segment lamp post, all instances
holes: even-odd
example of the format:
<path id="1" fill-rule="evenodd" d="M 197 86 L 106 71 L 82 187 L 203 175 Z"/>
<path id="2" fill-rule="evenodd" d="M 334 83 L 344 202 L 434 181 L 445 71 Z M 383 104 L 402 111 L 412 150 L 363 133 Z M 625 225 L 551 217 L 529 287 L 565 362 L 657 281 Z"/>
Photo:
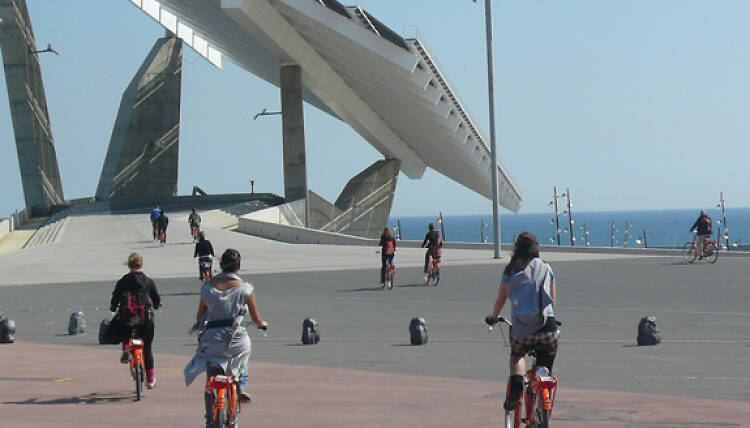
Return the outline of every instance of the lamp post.
<path id="1" fill-rule="evenodd" d="M 723 238 L 725 241 L 727 250 L 731 249 L 730 248 L 728 232 L 728 228 L 726 220 L 725 203 L 723 192 L 720 192 L 720 199 L 717 208 L 721 208 L 722 212 L 723 236 L 719 235 L 719 242 Z"/>
<path id="2" fill-rule="evenodd" d="M 501 240 L 498 195 L 499 190 L 498 181 L 498 161 L 496 141 L 495 109 L 494 94 L 494 73 L 493 50 L 493 30 L 492 19 L 491 0 L 485 0 L 486 51 L 487 55 L 488 81 L 489 114 L 490 126 L 490 145 L 492 172 L 491 188 L 492 194 L 493 218 L 494 258 L 500 258 L 500 242 Z M 476 3 L 478 0 L 472 0 Z"/>
<path id="3" fill-rule="evenodd" d="M 254 115 L 253 120 L 257 120 L 258 118 L 262 116 L 281 115 L 282 113 L 281 111 L 277 111 L 269 112 L 266 108 L 262 108 L 264 109 L 260 112 Z"/>
<path id="4" fill-rule="evenodd" d="M 556 228 L 556 235 L 557 245 L 560 246 L 561 242 L 560 236 L 562 232 L 559 225 L 559 216 L 567 214 L 568 212 L 567 210 L 562 213 L 559 212 L 558 207 L 558 199 L 567 196 L 566 192 L 560 195 L 557 194 L 556 185 L 553 189 L 553 200 L 548 203 L 548 205 L 553 206 L 555 211 L 555 216 L 553 220 Z M 572 221 L 570 224 L 570 231 L 573 235 L 572 228 Z M 568 204 L 570 207 L 570 202 L 568 199 Z"/>

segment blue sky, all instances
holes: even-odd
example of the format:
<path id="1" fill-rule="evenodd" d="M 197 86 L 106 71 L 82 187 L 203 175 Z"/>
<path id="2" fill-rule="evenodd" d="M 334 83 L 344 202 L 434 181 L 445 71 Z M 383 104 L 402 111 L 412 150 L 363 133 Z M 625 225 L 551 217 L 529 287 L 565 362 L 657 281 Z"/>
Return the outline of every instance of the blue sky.
<path id="1" fill-rule="evenodd" d="M 719 191 L 725 191 L 728 206 L 750 206 L 748 171 L 750 126 L 750 54 L 749 1 L 548 1 L 495 1 L 496 77 L 500 157 L 525 195 L 521 212 L 545 212 L 554 185 L 571 188 L 576 211 L 595 211 L 708 207 L 716 203 Z M 42 55 L 43 74 L 66 198 L 94 194 L 122 92 L 163 29 L 125 0 L 27 0 L 39 46 L 51 43 L 62 55 Z M 249 191 L 248 179 L 256 179 L 256 190 L 282 194 L 280 121 L 275 116 L 252 122 L 251 115 L 263 108 L 276 109 L 279 105 L 279 90 L 228 62 L 219 71 L 186 47 L 183 77 L 180 182 L 181 195 L 197 184 L 210 193 Z M 377 17 L 400 33 L 406 26 L 417 25 L 477 122 L 488 129 L 483 7 L 468 0 L 370 0 L 363 3 Z M 306 106 L 309 188 L 334 201 L 348 179 L 379 158 L 379 153 L 343 123 Z M 422 180 L 413 181 L 401 175 L 393 209 L 393 215 L 482 214 L 491 212 L 490 202 L 429 169 Z M 6 95 L 0 101 L 0 216 L 24 205 Z"/>

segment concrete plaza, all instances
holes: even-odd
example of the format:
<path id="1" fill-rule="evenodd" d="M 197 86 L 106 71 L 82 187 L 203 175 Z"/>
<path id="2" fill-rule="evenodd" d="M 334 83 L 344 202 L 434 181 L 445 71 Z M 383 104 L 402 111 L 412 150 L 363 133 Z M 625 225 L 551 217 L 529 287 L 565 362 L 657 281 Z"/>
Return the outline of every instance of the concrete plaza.
<path id="1" fill-rule="evenodd" d="M 508 350 L 497 331 L 489 333 L 482 320 L 492 307 L 503 262 L 491 260 L 489 251 L 446 250 L 442 284 L 436 288 L 421 286 L 421 250 L 404 248 L 398 252 L 396 287 L 388 293 L 377 286 L 378 257 L 373 248 L 282 244 L 210 228 L 208 234 L 218 252 L 234 246 L 244 254 L 242 275 L 255 285 L 261 312 L 270 325 L 268 338 L 252 331 L 251 387 L 256 402 L 243 413 L 242 423 L 263 426 L 472 426 L 498 424 L 507 371 Z M 197 307 L 199 286 L 191 245 L 180 214 L 173 214 L 168 247 L 160 248 L 151 243 L 146 215 L 70 217 L 62 240 L 56 244 L 0 256 L 0 309 L 18 322 L 17 344 L 0 346 L 0 426 L 17 426 L 24 420 L 36 426 L 58 426 L 62 415 L 76 426 L 104 425 L 123 426 L 123 420 L 149 422 L 155 413 L 164 419 L 162 426 L 198 425 L 202 416 L 200 384 L 185 390 L 180 372 L 194 350 L 195 338 L 187 335 Z M 748 323 L 745 258 L 723 258 L 715 265 L 688 265 L 673 257 L 548 253 L 559 284 L 558 318 L 564 323 L 556 369 L 561 381 L 560 399 L 553 417 L 554 426 L 621 426 L 666 427 L 745 426 L 750 410 L 750 378 L 746 373 L 750 336 L 743 327 Z M 114 281 L 125 272 L 124 259 L 134 249 L 145 255 L 145 271 L 155 277 L 165 306 L 157 315 L 156 356 L 158 387 L 135 405 L 126 371 L 117 361 L 117 348 L 95 346 L 98 322 L 110 316 L 107 308 Z M 653 313 L 663 330 L 664 343 L 655 347 L 635 347 L 635 330 L 639 317 Z M 411 316 L 423 316 L 428 322 L 429 343 L 423 347 L 409 347 L 407 325 Z M 321 325 L 321 344 L 310 347 L 298 346 L 302 319 L 314 315 Z M 64 334 L 69 313 L 76 310 L 84 310 L 90 333 L 81 337 Z"/>

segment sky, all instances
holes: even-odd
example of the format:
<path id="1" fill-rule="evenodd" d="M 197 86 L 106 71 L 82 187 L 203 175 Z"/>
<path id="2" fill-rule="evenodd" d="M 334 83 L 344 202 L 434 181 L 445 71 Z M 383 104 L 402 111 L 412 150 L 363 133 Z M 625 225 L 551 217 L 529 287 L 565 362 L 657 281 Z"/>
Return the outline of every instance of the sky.
<path id="1" fill-rule="evenodd" d="M 536 0 L 494 2 L 495 62 L 499 157 L 523 193 L 522 213 L 548 212 L 553 187 L 570 188 L 576 211 L 607 211 L 711 207 L 723 190 L 729 206 L 750 206 L 748 171 L 750 124 L 750 53 L 749 1 L 664 1 Z M 42 71 L 66 199 L 94 195 L 122 93 L 163 29 L 126 0 L 27 0 L 38 45 L 52 44 L 61 56 L 41 55 Z M 211 193 L 248 192 L 250 179 L 256 180 L 256 191 L 282 194 L 281 125 L 278 116 L 252 122 L 252 115 L 264 108 L 279 109 L 279 90 L 226 60 L 223 70 L 215 68 L 186 46 L 183 72 L 179 183 L 179 194 L 188 194 L 194 184 Z M 483 5 L 469 0 L 358 0 L 375 16 L 400 34 L 416 24 L 479 127 L 488 130 L 487 80 Z M 343 123 L 306 104 L 305 110 L 309 189 L 335 201 L 347 180 L 383 156 Z M 491 212 L 491 202 L 428 168 L 421 181 L 400 176 L 392 212 L 396 216 L 483 214 Z M 0 217 L 24 206 L 7 95 L 0 90 Z"/>

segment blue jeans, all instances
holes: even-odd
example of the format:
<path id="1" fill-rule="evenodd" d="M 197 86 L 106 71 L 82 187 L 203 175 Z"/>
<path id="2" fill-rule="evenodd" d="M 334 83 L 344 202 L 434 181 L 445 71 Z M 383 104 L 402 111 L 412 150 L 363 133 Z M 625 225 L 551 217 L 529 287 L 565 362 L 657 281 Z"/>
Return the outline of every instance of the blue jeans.
<path id="1" fill-rule="evenodd" d="M 394 254 L 390 255 L 382 254 L 381 261 L 381 283 L 385 283 L 385 275 L 386 271 L 387 261 L 393 266 Z"/>
<path id="2" fill-rule="evenodd" d="M 205 416 L 206 428 L 213 428 L 213 424 L 211 418 L 211 398 L 209 392 L 205 391 L 204 395 L 205 411 Z M 243 373 L 239 376 L 238 381 L 238 386 L 240 391 L 246 391 L 248 386 L 248 369 L 249 357 L 244 366 Z M 206 376 L 211 377 L 217 373 L 211 372 L 210 374 L 207 370 Z"/>

